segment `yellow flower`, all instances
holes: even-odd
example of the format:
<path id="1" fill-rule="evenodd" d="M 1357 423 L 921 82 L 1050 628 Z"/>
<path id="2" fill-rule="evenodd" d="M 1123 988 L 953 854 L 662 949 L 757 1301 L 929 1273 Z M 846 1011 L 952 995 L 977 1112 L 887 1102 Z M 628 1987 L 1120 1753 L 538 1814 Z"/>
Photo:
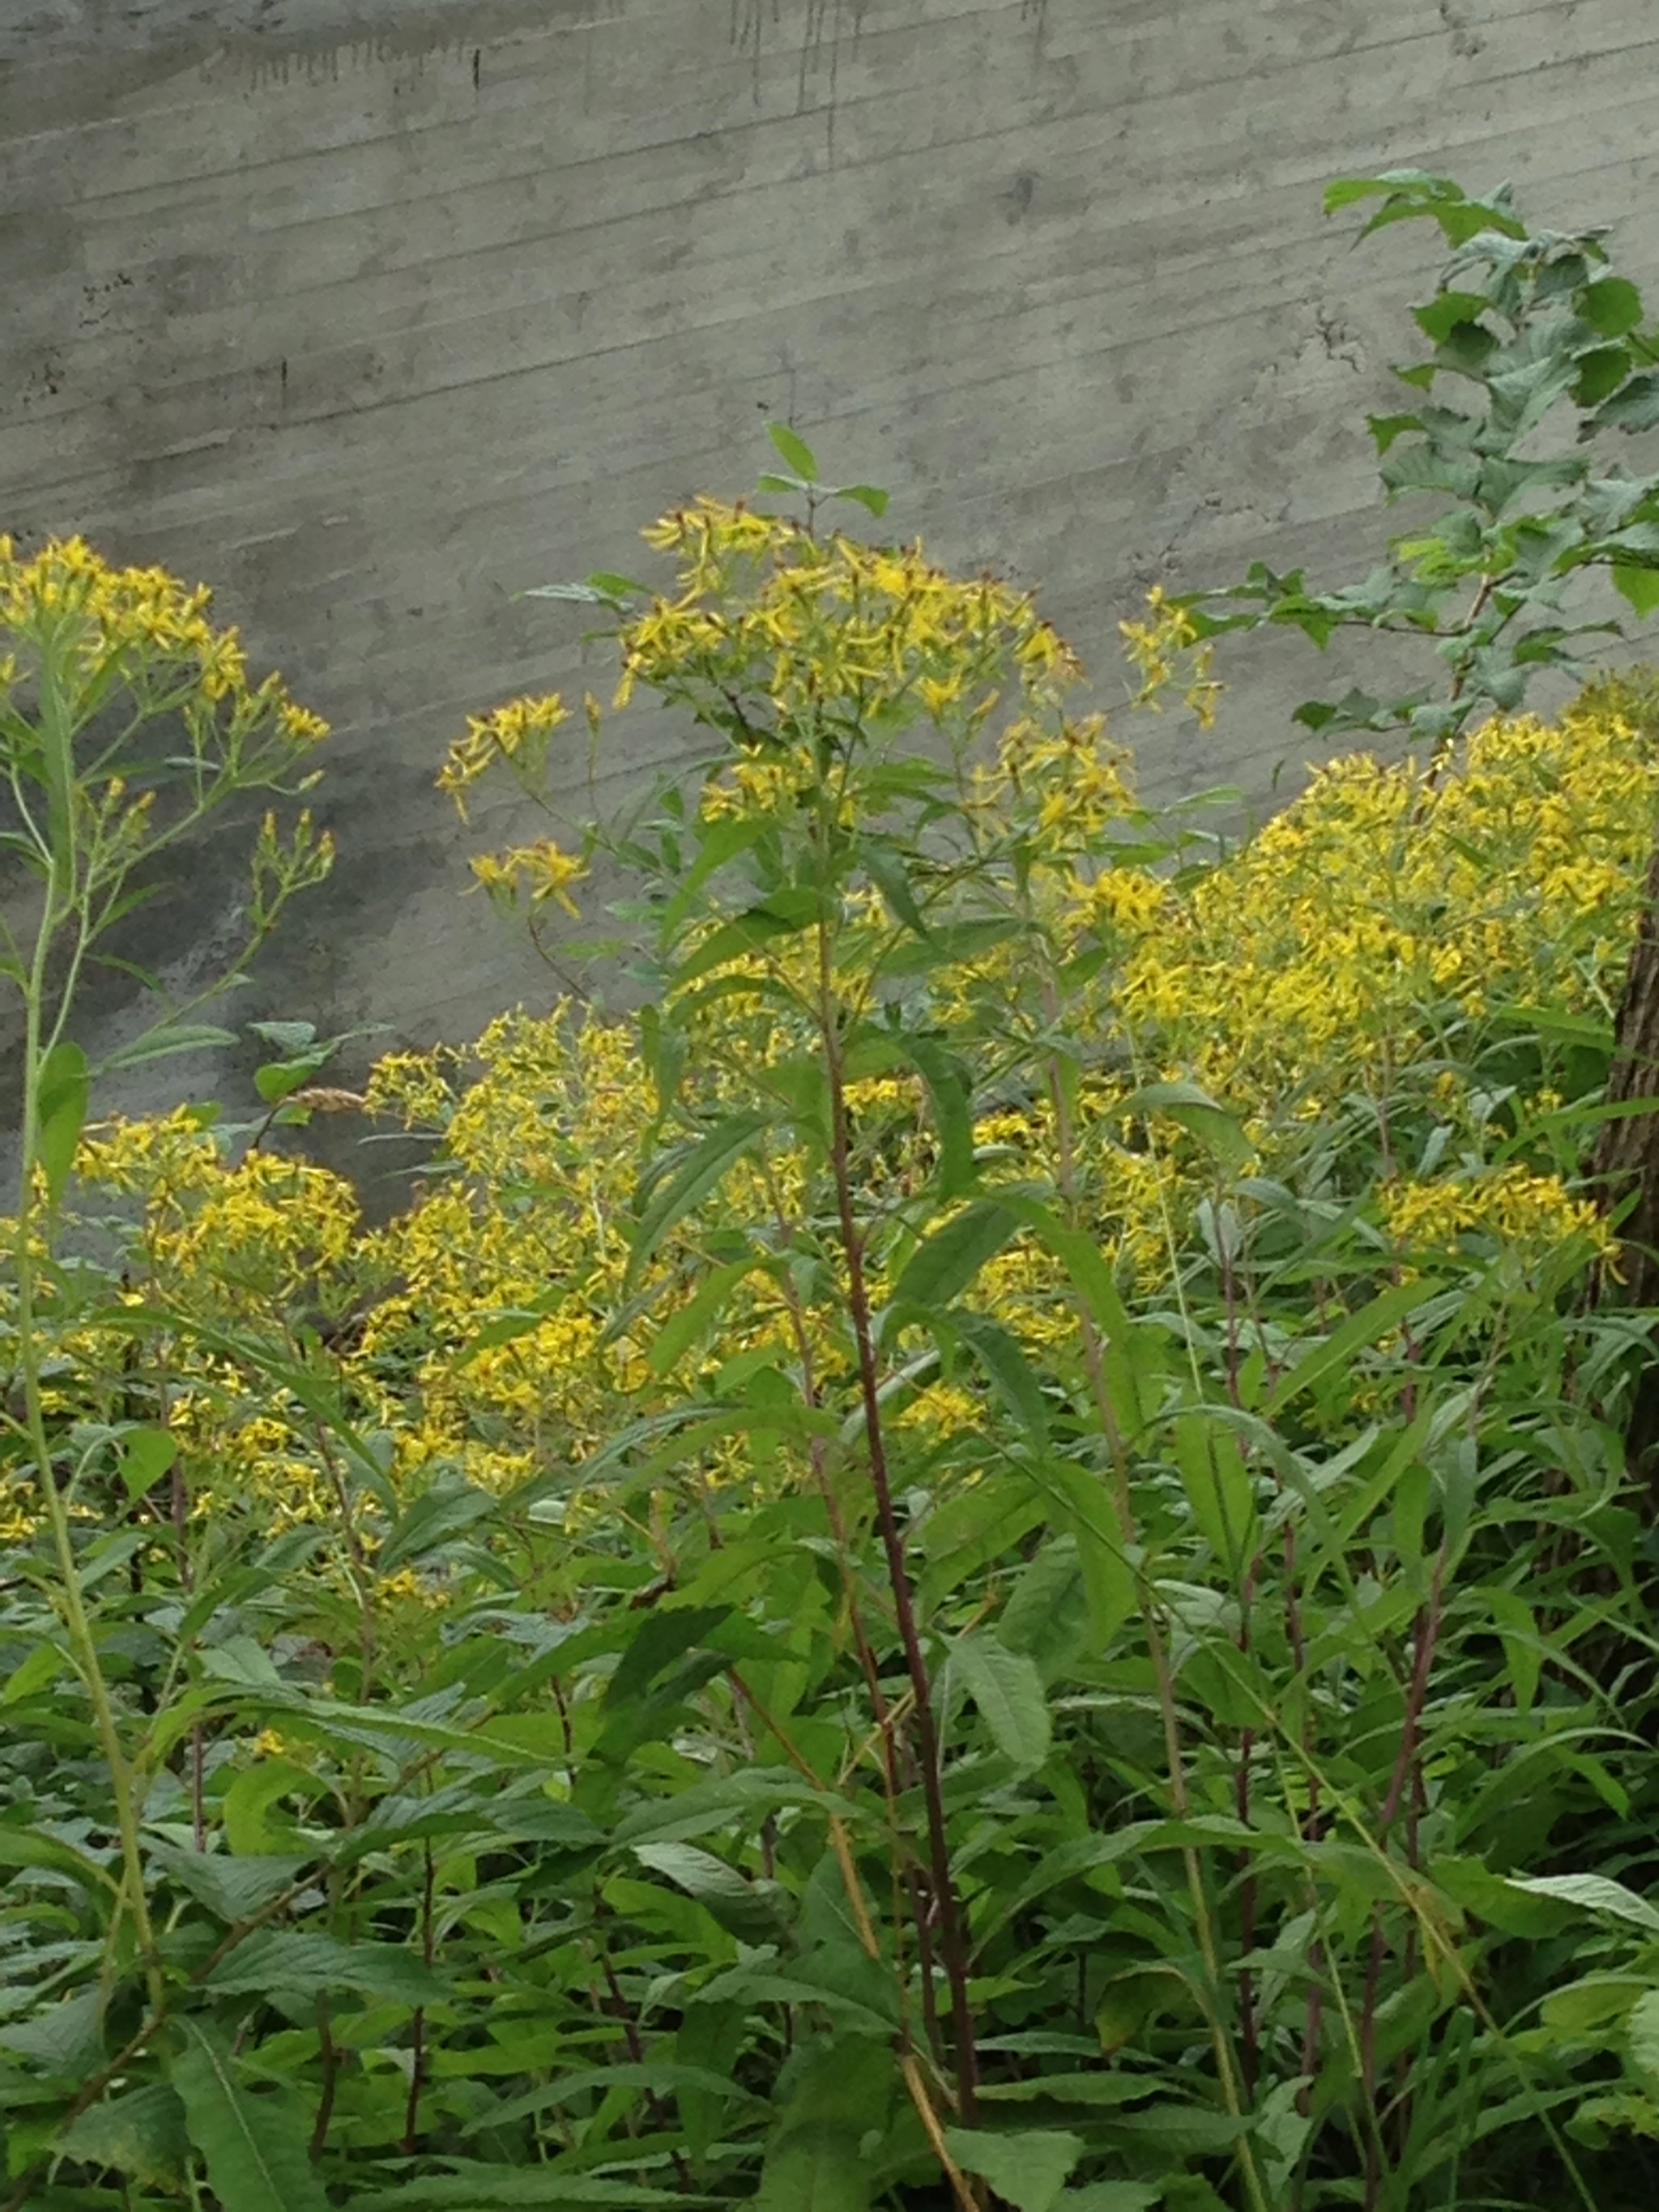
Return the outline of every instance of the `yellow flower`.
<path id="1" fill-rule="evenodd" d="M 488 891 L 512 903 L 521 890 L 526 892 L 532 908 L 552 901 L 574 918 L 579 911 L 569 894 L 569 885 L 581 879 L 587 872 L 585 862 L 562 850 L 550 838 L 526 847 L 513 848 L 498 856 L 476 856 L 469 862 L 473 874 Z"/>

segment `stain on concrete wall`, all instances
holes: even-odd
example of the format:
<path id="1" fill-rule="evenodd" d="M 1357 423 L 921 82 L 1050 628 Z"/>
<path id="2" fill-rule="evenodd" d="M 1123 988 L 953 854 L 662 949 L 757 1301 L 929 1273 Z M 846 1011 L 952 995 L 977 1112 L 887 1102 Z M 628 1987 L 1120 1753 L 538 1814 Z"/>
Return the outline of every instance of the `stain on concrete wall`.
<path id="1" fill-rule="evenodd" d="M 1115 696 L 1115 624 L 1148 585 L 1224 580 L 1249 556 L 1346 574 L 1382 528 L 1363 413 L 1379 405 L 1433 241 L 1407 226 L 1356 258 L 1319 210 L 1330 176 L 1412 163 L 1450 169 L 1476 186 L 1512 177 L 1540 220 L 1611 222 L 1638 278 L 1659 263 L 1659 17 L 1644 0 L 17 0 L 0 15 L 0 523 L 27 544 L 67 530 L 215 583 L 224 611 L 336 727 L 326 804 L 343 860 L 273 954 L 243 1010 L 464 1035 L 502 1001 L 551 988 L 466 888 L 465 838 L 430 785 L 437 756 L 465 714 L 518 690 L 595 680 L 573 612 L 515 595 L 545 579 L 636 564 L 635 527 L 677 498 L 751 482 L 768 416 L 789 418 L 831 469 L 889 484 L 896 523 L 955 562 L 1042 582 L 1049 608 Z M 1259 794 L 1306 750 L 1287 713 L 1321 672 L 1249 654 L 1215 734 L 1152 725 L 1144 780 L 1158 794 L 1226 780 Z M 607 743 L 601 795 L 616 796 L 684 745 L 678 727 L 639 715 Z M 179 950 L 221 927 L 235 885 L 204 866 L 167 910 Z"/>

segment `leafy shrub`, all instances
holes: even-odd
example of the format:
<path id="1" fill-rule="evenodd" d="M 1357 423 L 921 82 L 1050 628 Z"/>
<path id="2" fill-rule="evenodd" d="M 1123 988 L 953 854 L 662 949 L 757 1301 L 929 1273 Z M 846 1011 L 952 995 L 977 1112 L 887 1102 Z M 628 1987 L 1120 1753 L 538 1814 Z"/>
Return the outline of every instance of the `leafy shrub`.
<path id="1" fill-rule="evenodd" d="M 606 576 L 582 589 L 614 616 L 623 682 L 690 713 L 703 757 L 635 814 L 483 857 L 479 879 L 532 921 L 576 896 L 599 855 L 625 869 L 644 1012 L 510 1014 L 468 1051 L 390 1057 L 359 1097 L 319 1083 L 331 1049 L 301 1025 L 269 1025 L 262 1120 L 233 1130 L 210 1109 L 83 1126 L 88 1073 L 33 1011 L 6 1415 L 8 1551 L 0 1606 L 0 1860 L 12 1869 L 0 2052 L 9 2208 L 720 2203 L 1058 2209 L 1647 2203 L 1659 2117 L 1648 1558 L 1618 1427 L 1644 1322 L 1585 1291 L 1617 1249 L 1580 1176 L 1653 830 L 1659 726 L 1642 684 L 1603 684 L 1555 724 L 1510 714 L 1418 767 L 1342 763 L 1239 851 L 1136 803 L 1128 757 L 1078 697 L 1074 660 L 1024 594 L 825 527 L 815 460 L 775 433 L 800 521 L 704 500 L 647 533 L 676 568 L 661 592 Z M 58 672 L 102 666 L 92 630 L 12 690 L 10 773 L 59 793 L 35 848 L 52 901 L 103 769 L 54 707 Z M 434 1136 L 433 1171 L 401 1218 L 369 1230 L 346 1182 L 271 1146 L 278 1128 L 330 1108 L 386 1114 Z M 139 729 L 182 711 L 207 755 L 243 696 L 308 740 L 276 693 L 210 691 L 232 649 L 207 629 L 160 639 Z M 504 770 L 541 801 L 564 703 L 540 698 L 478 717 L 442 769 L 452 797 Z M 1201 620 L 1162 604 L 1129 636 L 1146 697 L 1215 710 Z M 268 831 L 286 896 L 319 861 Z"/>

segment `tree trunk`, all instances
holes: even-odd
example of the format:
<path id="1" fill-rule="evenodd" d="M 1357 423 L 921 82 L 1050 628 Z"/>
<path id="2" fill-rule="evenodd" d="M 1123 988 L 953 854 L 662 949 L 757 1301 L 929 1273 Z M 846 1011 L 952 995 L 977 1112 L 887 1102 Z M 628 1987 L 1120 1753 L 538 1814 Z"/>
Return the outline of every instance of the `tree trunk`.
<path id="1" fill-rule="evenodd" d="M 1625 1114 L 1602 1122 L 1590 1162 L 1599 1202 L 1608 1212 L 1635 1198 L 1620 1225 L 1619 1304 L 1637 1309 L 1659 1306 L 1659 851 L 1657 848 L 1649 867 L 1638 935 L 1632 948 L 1616 1020 L 1614 1053 L 1605 1093 L 1608 1104 L 1650 1100 L 1653 1110 Z M 1627 1458 L 1632 1474 L 1647 1480 L 1651 1503 L 1659 1506 L 1659 1348 L 1650 1348 L 1638 1375 L 1626 1429 Z M 1612 1286 L 1604 1270 L 1596 1289 L 1604 1297 Z"/>

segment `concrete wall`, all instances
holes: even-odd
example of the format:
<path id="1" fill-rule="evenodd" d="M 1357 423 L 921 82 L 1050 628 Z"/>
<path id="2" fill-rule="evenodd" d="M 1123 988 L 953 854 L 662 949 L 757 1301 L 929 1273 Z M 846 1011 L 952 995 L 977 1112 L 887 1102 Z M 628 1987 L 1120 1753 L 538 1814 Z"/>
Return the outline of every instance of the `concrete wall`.
<path id="1" fill-rule="evenodd" d="M 465 714 L 519 689 L 584 680 L 576 614 L 513 596 L 526 584 L 636 562 L 635 527 L 681 496 L 751 483 L 767 417 L 787 417 L 817 443 L 826 467 L 890 485 L 894 523 L 949 559 L 1042 581 L 1054 615 L 1115 688 L 1114 624 L 1148 583 L 1224 580 L 1251 555 L 1346 574 L 1382 529 L 1363 413 L 1387 399 L 1386 362 L 1411 346 L 1404 305 L 1431 281 L 1435 240 L 1407 225 L 1356 257 L 1319 207 L 1330 176 L 1420 163 L 1484 187 L 1512 175 L 1539 221 L 1614 222 L 1625 264 L 1650 283 L 1659 264 L 1659 9 L 1638 0 L 0 0 L 0 521 L 27 544 L 67 530 L 213 582 L 253 647 L 336 725 L 327 802 L 343 863 L 277 950 L 242 1009 L 463 1036 L 502 1000 L 549 988 L 465 885 L 465 837 L 430 784 L 439 750 Z M 1250 659 L 1215 736 L 1153 724 L 1144 780 L 1158 793 L 1233 779 L 1258 792 L 1306 750 L 1286 711 L 1328 674 L 1285 643 L 1269 668 Z M 186 966 L 234 896 L 208 866 L 167 909 L 151 949 Z M 633 722 L 605 757 L 608 789 L 674 752 L 684 734 L 656 720 Z"/>

